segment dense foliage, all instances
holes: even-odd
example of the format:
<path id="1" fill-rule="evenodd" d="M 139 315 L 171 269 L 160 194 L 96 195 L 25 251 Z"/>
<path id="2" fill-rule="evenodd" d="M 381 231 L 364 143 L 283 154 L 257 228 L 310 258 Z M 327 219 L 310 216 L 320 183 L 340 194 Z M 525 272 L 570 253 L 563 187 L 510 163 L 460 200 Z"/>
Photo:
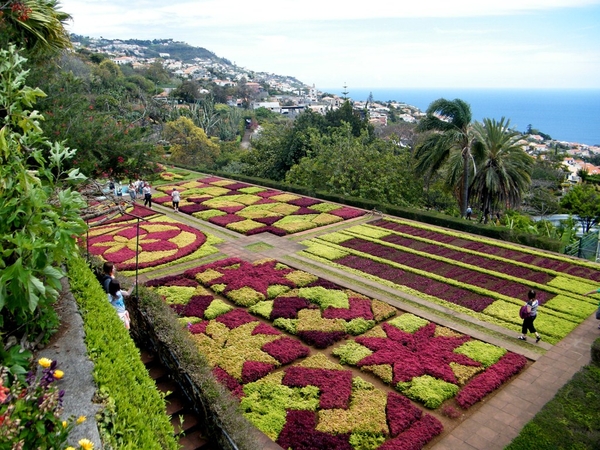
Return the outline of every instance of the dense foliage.
<path id="1" fill-rule="evenodd" d="M 69 169 L 64 166 L 76 154 L 62 143 L 53 143 L 46 138 L 39 124 L 43 117 L 33 107 L 37 99 L 45 96 L 42 91 L 25 85 L 27 72 L 22 69 L 24 61 L 12 44 L 8 49 L 0 50 L 0 109 L 4 114 L 0 131 L 0 178 L 2 182 L 0 193 L 0 240 L 1 244 L 0 275 L 0 330 L 10 334 L 18 332 L 25 335 L 42 331 L 47 334 L 56 324 L 56 314 L 52 308 L 61 287 L 60 280 L 64 274 L 59 265 L 78 252 L 74 236 L 84 233 L 85 225 L 78 212 L 84 203 L 79 193 L 71 189 L 70 184 L 83 178 L 78 169 Z"/>

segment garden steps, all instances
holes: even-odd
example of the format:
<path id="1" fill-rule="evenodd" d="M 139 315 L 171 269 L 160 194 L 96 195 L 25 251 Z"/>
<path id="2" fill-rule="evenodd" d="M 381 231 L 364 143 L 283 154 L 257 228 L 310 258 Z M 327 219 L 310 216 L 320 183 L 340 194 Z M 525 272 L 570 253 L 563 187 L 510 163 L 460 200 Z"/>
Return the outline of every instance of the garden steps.
<path id="1" fill-rule="evenodd" d="M 194 411 L 189 404 L 178 385 L 170 378 L 168 369 L 160 363 L 160 361 L 149 351 L 144 349 L 140 351 L 141 360 L 145 366 L 151 378 L 155 381 L 157 389 L 165 395 L 166 413 L 171 416 L 171 423 L 174 429 L 175 436 L 179 437 L 179 443 L 182 450 L 215 450 L 218 448 L 210 443 L 202 428 L 203 424 L 200 418 Z"/>

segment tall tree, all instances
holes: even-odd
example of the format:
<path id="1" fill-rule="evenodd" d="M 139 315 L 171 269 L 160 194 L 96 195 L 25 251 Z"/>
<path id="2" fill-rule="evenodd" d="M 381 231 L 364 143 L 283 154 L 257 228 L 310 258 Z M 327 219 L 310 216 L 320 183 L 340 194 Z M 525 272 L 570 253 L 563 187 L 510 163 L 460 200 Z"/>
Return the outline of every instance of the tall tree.
<path id="1" fill-rule="evenodd" d="M 573 186 L 562 199 L 560 203 L 562 208 L 567 212 L 576 215 L 583 228 L 583 233 L 588 233 L 591 228 L 600 222 L 600 193 L 595 185 L 585 183 Z"/>
<path id="2" fill-rule="evenodd" d="M 431 103 L 426 112 L 426 116 L 418 124 L 417 130 L 421 132 L 430 132 L 423 143 L 416 148 L 416 156 L 417 162 L 416 171 L 430 175 L 437 171 L 450 159 L 452 155 L 458 153 L 461 159 L 455 159 L 452 174 L 456 174 L 456 168 L 461 169 L 460 180 L 451 180 L 452 182 L 459 181 L 460 189 L 459 203 L 462 216 L 466 215 L 466 209 L 468 205 L 469 174 L 473 169 L 471 152 L 472 136 L 471 127 L 472 115 L 470 105 L 459 99 L 449 100 L 441 98 Z M 456 163 L 463 164 L 458 168 Z"/>
<path id="3" fill-rule="evenodd" d="M 509 128 L 510 121 L 502 118 L 499 122 L 494 119 L 484 119 L 483 123 L 475 123 L 473 127 L 473 134 L 474 138 L 472 150 L 478 163 L 477 170 L 470 189 L 473 198 L 477 199 L 484 213 L 496 211 L 500 208 L 514 208 L 520 206 L 522 198 L 531 183 L 531 175 L 534 159 L 526 153 L 519 142 L 521 138 L 520 133 Z"/>
<path id="4" fill-rule="evenodd" d="M 164 138 L 171 144 L 171 150 L 173 162 L 195 167 L 212 167 L 219 155 L 220 151 L 219 146 L 210 140 L 202 128 L 195 126 L 191 119 L 185 117 L 181 117 L 175 121 L 167 123 L 163 131 Z"/>

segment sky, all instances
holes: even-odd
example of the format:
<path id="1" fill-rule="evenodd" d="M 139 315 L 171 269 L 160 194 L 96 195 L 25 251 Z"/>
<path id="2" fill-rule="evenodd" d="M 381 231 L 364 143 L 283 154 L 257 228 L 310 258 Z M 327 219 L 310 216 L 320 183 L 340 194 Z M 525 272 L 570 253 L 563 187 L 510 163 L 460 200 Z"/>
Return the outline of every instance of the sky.
<path id="1" fill-rule="evenodd" d="M 493 2 L 478 0 L 416 0 L 408 3 L 396 0 L 382 0 L 374 3 L 331 0 L 257 0 L 253 2 L 236 0 L 171 0 L 165 3 L 148 0 L 59 0 L 59 8 L 73 17 L 67 26 L 68 31 L 85 36 L 113 39 L 173 39 L 206 49 L 246 69 L 294 77 L 318 88 L 496 88 L 600 89 L 600 0 L 507 0 Z"/>

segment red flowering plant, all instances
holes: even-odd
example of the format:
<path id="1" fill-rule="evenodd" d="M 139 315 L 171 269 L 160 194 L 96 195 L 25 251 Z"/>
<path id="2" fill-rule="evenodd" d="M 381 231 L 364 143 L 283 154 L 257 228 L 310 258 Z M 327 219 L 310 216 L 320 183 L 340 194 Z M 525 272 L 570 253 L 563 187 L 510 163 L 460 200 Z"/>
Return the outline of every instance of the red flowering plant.
<path id="1" fill-rule="evenodd" d="M 500 347 L 474 340 L 469 337 L 408 313 L 405 313 L 337 348 L 333 352 L 342 362 L 356 366 L 379 377 L 384 381 L 391 384 L 402 393 L 430 408 L 437 408 L 447 399 L 456 397 L 460 407 L 467 408 L 495 390 L 525 366 L 527 360 L 522 356 L 511 353 Z M 511 364 L 511 370 L 507 370 L 507 364 Z"/>
<path id="2" fill-rule="evenodd" d="M 342 339 L 349 333 L 357 335 L 373 327 L 377 323 L 396 313 L 394 308 L 382 302 L 366 297 L 303 271 L 299 271 L 273 260 L 259 261 L 251 263 L 242 260 L 228 259 L 186 273 L 240 306 L 250 307 L 249 311 L 272 321 L 274 325 L 300 337 L 305 342 L 318 348 L 325 348 Z"/>
<path id="3" fill-rule="evenodd" d="M 280 371 L 243 386 L 240 406 L 246 418 L 282 447 L 291 449 L 334 448 L 338 449 L 379 448 L 387 442 L 401 441 L 409 445 L 413 442 L 420 442 L 420 448 L 442 431 L 443 427 L 439 421 L 411 404 L 406 398 L 392 392 L 384 392 L 360 377 L 353 376 L 352 372 L 331 361 L 323 354 L 317 354 Z M 424 432 L 425 427 L 430 429 L 429 435 Z"/>
<path id="4" fill-rule="evenodd" d="M 125 271 L 134 270 L 136 266 L 140 269 L 162 265 L 191 255 L 203 248 L 207 254 L 214 253 L 216 249 L 204 245 L 207 241 L 207 235 L 192 227 L 178 222 L 150 221 L 139 222 L 139 229 L 137 223 L 117 224 L 107 225 L 94 228 L 91 233 L 86 246 L 92 254 L 99 256 L 104 260 L 118 264 L 119 269 Z"/>

